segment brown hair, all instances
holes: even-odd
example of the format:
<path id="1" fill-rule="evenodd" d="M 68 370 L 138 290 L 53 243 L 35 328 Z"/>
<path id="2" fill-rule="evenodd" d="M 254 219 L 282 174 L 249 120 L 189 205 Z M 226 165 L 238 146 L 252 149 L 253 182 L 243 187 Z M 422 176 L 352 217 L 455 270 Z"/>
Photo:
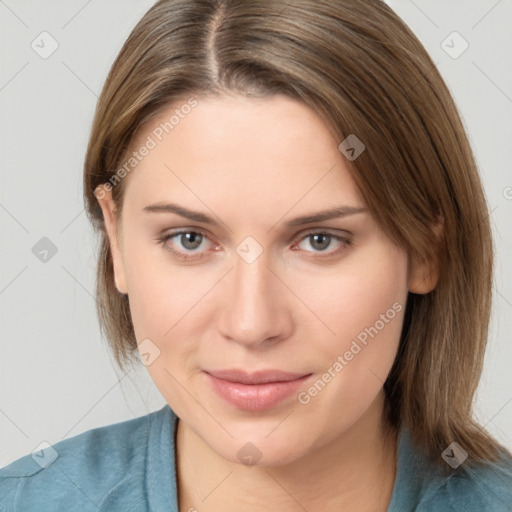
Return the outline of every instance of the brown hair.
<path id="1" fill-rule="evenodd" d="M 108 239 L 95 192 L 97 186 L 112 180 L 144 123 L 182 98 L 216 96 L 228 92 L 261 97 L 280 93 L 306 103 L 324 119 L 339 142 L 354 133 L 367 148 L 354 162 L 346 162 L 369 208 L 384 232 L 413 258 L 438 262 L 439 280 L 434 290 L 424 295 L 409 293 L 397 358 L 384 385 L 388 418 L 393 426 L 407 425 L 415 442 L 442 465 L 441 452 L 453 441 L 457 441 L 475 462 L 498 461 L 498 450 L 507 450 L 473 420 L 472 403 L 483 365 L 492 297 L 493 250 L 487 206 L 472 151 L 452 97 L 426 50 L 402 20 L 381 0 L 296 0 L 282 3 L 269 0 L 160 0 L 149 10 L 132 31 L 111 68 L 96 108 L 84 169 L 84 192 L 88 217 L 101 234 L 97 279 L 98 312 L 101 325 L 120 369 L 134 359 L 137 346 L 130 314 L 128 296 L 117 292 Z M 112 194 L 120 217 L 126 178 L 113 185 Z M 442 219 L 441 237 L 435 228 Z"/>

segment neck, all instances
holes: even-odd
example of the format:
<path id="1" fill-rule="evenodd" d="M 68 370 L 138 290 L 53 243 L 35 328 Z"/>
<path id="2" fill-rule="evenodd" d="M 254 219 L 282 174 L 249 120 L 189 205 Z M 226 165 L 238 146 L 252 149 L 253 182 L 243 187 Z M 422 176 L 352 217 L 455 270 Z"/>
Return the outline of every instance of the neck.
<path id="1" fill-rule="evenodd" d="M 282 466 L 247 466 L 227 461 L 216 453 L 183 422 L 179 421 L 176 439 L 178 494 L 180 512 L 192 510 L 229 512 L 242 509 L 248 512 L 278 509 L 283 512 L 296 511 L 301 507 L 306 510 L 322 510 L 326 512 L 337 510 L 351 511 L 362 510 L 385 512 L 391 499 L 396 473 L 397 432 L 389 429 L 383 417 L 384 395 L 382 391 L 372 405 L 356 423 L 333 441 L 299 459 Z"/>

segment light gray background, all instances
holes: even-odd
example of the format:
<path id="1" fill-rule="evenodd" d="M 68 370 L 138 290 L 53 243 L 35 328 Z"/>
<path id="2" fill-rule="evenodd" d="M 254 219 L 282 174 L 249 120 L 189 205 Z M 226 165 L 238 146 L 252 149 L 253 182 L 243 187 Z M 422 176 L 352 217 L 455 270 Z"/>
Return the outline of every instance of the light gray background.
<path id="1" fill-rule="evenodd" d="M 82 165 L 95 104 L 108 71 L 129 32 L 154 1 L 150 0 L 57 0 L 41 2 L 24 0 L 0 0 L 0 167 L 1 171 L 0 202 L 0 467 L 34 450 L 43 441 L 54 443 L 90 429 L 146 414 L 166 404 L 144 369 L 124 375 L 114 365 L 99 332 L 93 298 L 97 242 L 83 210 L 82 185 Z M 510 52 L 512 45 L 512 0 L 389 0 L 389 4 L 409 25 L 429 51 L 455 98 L 477 157 L 490 206 L 497 249 L 494 308 L 486 364 L 476 402 L 477 418 L 502 442 L 512 450 L 512 345 L 510 341 L 512 307 L 512 242 L 512 80 Z M 455 30 L 469 43 L 469 48 L 456 59 L 449 55 L 441 44 Z M 30 46 L 46 30 L 60 46 L 45 60 Z M 59 251 L 44 264 L 31 251 L 42 237 L 48 237 Z M 448 39 L 452 54 L 461 49 L 462 39 Z"/>

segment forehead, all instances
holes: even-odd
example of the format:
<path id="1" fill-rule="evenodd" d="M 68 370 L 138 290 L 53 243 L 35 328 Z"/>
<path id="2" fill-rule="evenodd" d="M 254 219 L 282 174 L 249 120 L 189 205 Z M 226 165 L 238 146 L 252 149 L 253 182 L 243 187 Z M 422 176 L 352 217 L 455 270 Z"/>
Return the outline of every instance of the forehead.
<path id="1" fill-rule="evenodd" d="M 346 161 L 338 149 L 339 143 L 321 119 L 309 106 L 284 96 L 278 95 L 262 99 L 249 99 L 244 97 L 196 98 L 194 104 L 186 99 L 174 103 L 144 126 L 139 132 L 132 149 L 136 151 L 144 146 L 150 147 L 128 176 L 125 201 L 140 209 L 152 202 L 182 199 L 190 206 L 204 207 L 207 201 L 224 211 L 231 201 L 234 212 L 241 209 L 261 212 L 267 209 L 283 214 L 300 202 L 301 210 L 324 208 L 346 204 L 359 206 L 364 204 L 347 167 Z"/>

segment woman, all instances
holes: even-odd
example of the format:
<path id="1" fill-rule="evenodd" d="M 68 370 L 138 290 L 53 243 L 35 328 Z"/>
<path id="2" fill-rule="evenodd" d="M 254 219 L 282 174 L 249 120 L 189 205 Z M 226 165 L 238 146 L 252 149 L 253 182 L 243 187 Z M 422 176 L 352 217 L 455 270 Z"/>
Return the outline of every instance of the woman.
<path id="1" fill-rule="evenodd" d="M 1 503 L 5 510 L 170 510 L 178 511 L 335 510 L 401 511 L 418 510 L 512 510 L 512 455 L 472 418 L 472 402 L 482 369 L 491 304 L 492 248 L 487 206 L 472 152 L 450 94 L 428 54 L 404 23 L 381 1 L 160 0 L 135 27 L 115 61 L 99 100 L 85 161 L 84 186 L 87 211 L 102 239 L 97 278 L 98 314 L 113 353 L 123 370 L 141 359 L 168 405 L 144 417 L 88 431 L 1 469 Z"/>

